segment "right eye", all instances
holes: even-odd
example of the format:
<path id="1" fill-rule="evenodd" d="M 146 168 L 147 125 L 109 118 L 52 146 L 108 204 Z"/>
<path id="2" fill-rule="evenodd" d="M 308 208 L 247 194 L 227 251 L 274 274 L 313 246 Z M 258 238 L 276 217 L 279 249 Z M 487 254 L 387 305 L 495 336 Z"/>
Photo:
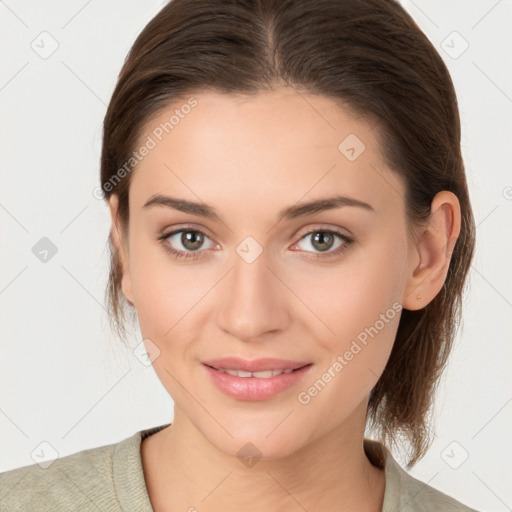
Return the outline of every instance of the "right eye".
<path id="1" fill-rule="evenodd" d="M 205 239 L 211 240 L 213 248 L 216 244 L 202 231 L 196 228 L 182 228 L 178 230 L 174 230 L 169 233 L 164 234 L 158 238 L 162 243 L 165 250 L 175 257 L 177 259 L 188 258 L 196 259 L 201 257 L 200 253 L 205 251 L 199 249 L 204 245 Z M 183 248 L 175 248 L 174 245 L 181 245 Z"/>

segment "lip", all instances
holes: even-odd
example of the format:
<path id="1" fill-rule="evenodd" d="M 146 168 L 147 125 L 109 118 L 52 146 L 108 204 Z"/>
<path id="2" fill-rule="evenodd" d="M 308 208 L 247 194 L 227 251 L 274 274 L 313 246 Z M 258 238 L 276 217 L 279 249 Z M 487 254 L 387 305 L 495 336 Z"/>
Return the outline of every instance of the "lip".
<path id="1" fill-rule="evenodd" d="M 218 369 L 242 370 L 251 372 L 255 372 L 273 370 L 295 370 L 311 363 L 307 361 L 304 362 L 271 358 L 264 358 L 253 360 L 248 360 L 237 357 L 228 357 L 224 358 L 220 358 L 203 361 L 203 364 Z"/>
<path id="2" fill-rule="evenodd" d="M 225 359 L 219 364 L 219 368 L 232 369 L 236 369 L 248 371 L 263 371 L 273 369 L 289 369 L 297 365 L 303 365 L 299 368 L 295 369 L 290 373 L 285 373 L 267 378 L 247 377 L 242 377 L 234 376 L 218 370 L 207 363 L 203 363 L 202 365 L 214 385 L 222 392 L 226 395 L 237 400 L 246 401 L 260 401 L 269 399 L 298 384 L 311 369 L 313 365 L 312 363 L 293 363 L 289 361 L 285 363 L 281 359 L 277 367 L 268 362 L 278 360 L 259 360 L 258 364 L 248 365 L 243 368 L 238 365 L 231 368 L 222 365 L 230 365 Z M 289 367 L 279 368 L 285 364 Z M 252 370 L 246 368 L 256 368 Z"/>

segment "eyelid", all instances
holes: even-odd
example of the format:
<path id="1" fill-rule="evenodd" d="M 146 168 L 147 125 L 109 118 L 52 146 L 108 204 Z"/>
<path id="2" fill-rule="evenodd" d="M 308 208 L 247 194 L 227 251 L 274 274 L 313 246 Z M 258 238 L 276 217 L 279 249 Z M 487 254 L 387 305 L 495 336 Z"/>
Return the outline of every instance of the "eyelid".
<path id="1" fill-rule="evenodd" d="M 298 236 L 301 240 L 305 236 L 310 234 L 314 232 L 333 232 L 339 234 L 339 235 L 348 239 L 353 239 L 354 237 L 352 232 L 346 228 L 342 228 L 338 226 L 331 226 L 323 224 L 318 224 L 311 227 L 306 228 L 297 231 L 293 236 L 294 238 Z"/>
<path id="2" fill-rule="evenodd" d="M 333 226 L 327 226 L 324 224 L 318 224 L 311 227 L 297 230 L 292 236 L 294 238 L 298 237 L 300 241 L 304 236 L 320 231 L 327 231 L 336 233 L 348 239 L 352 239 L 353 235 L 351 231 L 346 228 L 342 228 Z M 201 227 L 189 224 L 189 225 L 178 226 L 168 231 L 164 229 L 159 239 L 165 239 L 179 232 L 187 230 L 199 232 L 213 241 L 212 237 Z M 348 233 L 342 233 L 342 229 Z"/>

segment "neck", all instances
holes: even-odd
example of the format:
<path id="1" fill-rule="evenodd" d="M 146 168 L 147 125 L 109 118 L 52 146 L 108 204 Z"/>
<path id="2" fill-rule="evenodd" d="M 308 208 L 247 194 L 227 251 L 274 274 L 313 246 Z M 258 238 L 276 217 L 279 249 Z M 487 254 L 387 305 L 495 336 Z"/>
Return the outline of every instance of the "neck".
<path id="1" fill-rule="evenodd" d="M 304 446 L 287 457 L 269 460 L 262 459 L 244 463 L 237 457 L 225 453 L 210 443 L 179 410 L 175 410 L 174 420 L 171 426 L 143 440 L 141 447 L 142 462 L 149 495 L 155 512 L 172 509 L 178 510 L 203 511 L 232 510 L 245 511 L 264 510 L 268 512 L 287 510 L 360 511 L 381 512 L 385 485 L 384 470 L 372 465 L 364 451 L 364 421 L 355 426 L 352 418 L 338 428 Z"/>

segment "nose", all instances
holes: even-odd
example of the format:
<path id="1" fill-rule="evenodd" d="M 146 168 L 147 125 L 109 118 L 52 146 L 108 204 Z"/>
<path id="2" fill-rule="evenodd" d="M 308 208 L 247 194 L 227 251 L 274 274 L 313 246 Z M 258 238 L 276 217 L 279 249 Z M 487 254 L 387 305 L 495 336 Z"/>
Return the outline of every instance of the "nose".
<path id="1" fill-rule="evenodd" d="M 276 333 L 286 329 L 290 320 L 288 306 L 290 298 L 286 295 L 290 293 L 275 274 L 279 274 L 271 266 L 268 255 L 265 250 L 253 261 L 249 262 L 236 254 L 233 261 L 233 268 L 223 283 L 222 290 L 218 297 L 218 307 L 217 322 L 219 327 L 241 341 L 251 342 L 260 341 L 271 333 Z"/>

